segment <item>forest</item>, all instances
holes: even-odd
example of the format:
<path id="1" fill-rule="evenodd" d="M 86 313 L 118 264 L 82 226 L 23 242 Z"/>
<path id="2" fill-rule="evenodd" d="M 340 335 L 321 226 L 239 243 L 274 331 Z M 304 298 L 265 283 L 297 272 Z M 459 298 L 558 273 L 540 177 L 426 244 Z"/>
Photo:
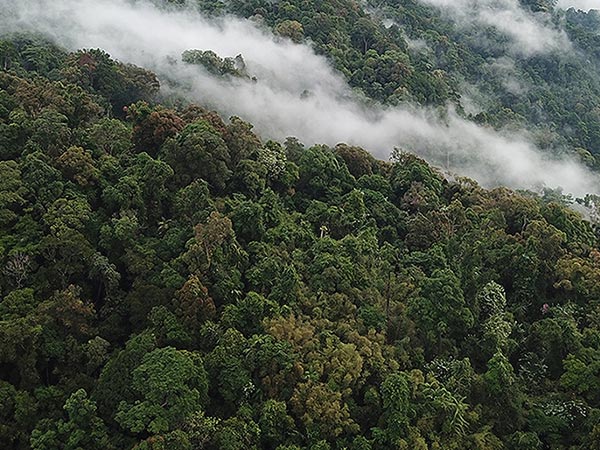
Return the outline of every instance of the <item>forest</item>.
<path id="1" fill-rule="evenodd" d="M 593 205 L 598 191 L 578 200 L 554 185 L 535 191 L 483 186 L 468 177 L 451 177 L 413 153 L 397 148 L 383 161 L 359 146 L 265 139 L 244 117 L 229 116 L 163 91 L 164 82 L 153 71 L 114 59 L 99 47 L 70 51 L 39 34 L 0 35 L 0 448 L 20 450 L 443 450 L 600 450 L 600 215 L 593 208 L 581 215 L 582 204 Z M 576 51 L 566 55 L 514 56 L 512 69 L 536 87 L 523 93 L 507 92 L 501 75 L 488 73 L 490 60 L 504 53 L 509 43 L 496 35 L 496 47 L 481 47 L 480 33 L 495 34 L 494 29 L 462 29 L 435 8 L 414 0 L 388 0 L 375 5 L 347 0 L 228 0 L 197 0 L 192 5 L 207 15 L 235 14 L 261 23 L 283 39 L 311 43 L 364 97 L 390 106 L 404 101 L 438 108 L 452 103 L 464 118 L 492 128 L 519 126 L 531 129 L 542 149 L 569 153 L 592 171 L 600 169 L 600 13 L 558 9 L 548 0 L 522 1 L 520 8 L 561 24 Z M 186 64 L 202 66 L 217 78 L 253 80 L 242 58 L 227 57 L 206 49 L 191 49 L 182 55 Z M 464 84 L 476 85 L 488 100 L 486 109 L 474 114 L 465 107 Z M 416 38 L 427 42 L 427 52 L 414 52 Z"/>

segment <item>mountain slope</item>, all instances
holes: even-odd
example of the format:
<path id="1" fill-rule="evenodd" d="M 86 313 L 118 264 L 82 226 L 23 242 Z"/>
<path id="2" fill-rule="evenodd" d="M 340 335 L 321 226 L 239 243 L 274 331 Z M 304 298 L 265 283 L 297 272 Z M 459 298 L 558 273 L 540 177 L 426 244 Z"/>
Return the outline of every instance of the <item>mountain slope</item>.
<path id="1" fill-rule="evenodd" d="M 0 73 L 0 337 L 0 440 L 3 448 L 168 449 L 378 449 L 401 448 L 488 449 L 594 448 L 598 441 L 600 342 L 598 279 L 600 275 L 597 229 L 562 203 L 562 195 L 547 190 L 545 198 L 501 188 L 486 190 L 466 178 L 450 181 L 418 157 L 397 151 L 387 163 L 354 146 L 305 146 L 296 139 L 263 142 L 250 124 L 234 117 L 227 121 L 201 106 L 149 104 L 157 90 L 156 78 L 149 71 L 113 61 L 100 49 L 67 53 L 43 41 L 25 37 L 2 43 L 5 70 Z"/>

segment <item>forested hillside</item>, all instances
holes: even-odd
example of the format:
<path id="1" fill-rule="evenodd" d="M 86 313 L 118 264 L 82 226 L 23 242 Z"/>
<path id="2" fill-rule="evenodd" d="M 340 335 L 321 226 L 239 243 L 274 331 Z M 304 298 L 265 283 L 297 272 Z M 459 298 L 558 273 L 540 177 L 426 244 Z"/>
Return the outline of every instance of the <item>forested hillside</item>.
<path id="1" fill-rule="evenodd" d="M 453 3 L 436 0 L 364 0 L 309 1 L 289 0 L 274 3 L 267 0 L 203 0 L 197 4 L 206 12 L 224 11 L 263 21 L 277 33 L 296 41 L 309 40 L 319 52 L 328 56 L 338 70 L 345 74 L 350 84 L 376 100 L 393 104 L 409 101 L 432 105 L 444 105 L 451 101 L 466 115 L 481 123 L 497 127 L 516 125 L 536 131 L 537 143 L 548 150 L 574 150 L 584 163 L 597 168 L 596 158 L 600 151 L 600 62 L 600 13 L 595 9 L 587 13 L 573 9 L 566 11 L 554 8 L 555 0 L 521 0 L 522 8 L 540 17 L 543 31 L 563 30 L 564 36 L 556 31 L 559 41 L 555 46 L 543 40 L 549 36 L 529 36 L 518 47 L 494 27 L 494 14 L 498 12 L 498 22 L 505 20 L 501 15 L 503 5 L 514 6 L 518 1 L 501 0 L 496 10 L 493 1 L 455 1 L 464 15 L 479 14 L 486 8 L 492 16 L 487 27 L 460 17 L 459 22 L 467 22 L 469 26 L 459 26 L 448 17 L 448 10 L 440 10 L 429 5 Z M 507 27 L 531 26 L 539 22 L 509 23 Z M 528 29 L 522 33 L 534 33 L 538 29 Z"/>
<path id="2" fill-rule="evenodd" d="M 115 60 L 100 48 L 70 52 L 40 36 L 21 34 L 0 39 L 0 449 L 67 450 L 344 450 L 487 450 L 600 449 L 600 232 L 596 223 L 582 218 L 559 190 L 545 189 L 541 194 L 504 188 L 484 189 L 468 178 L 451 178 L 413 154 L 396 149 L 388 161 L 377 160 L 361 147 L 263 139 L 244 118 L 229 117 L 160 90 L 162 80 L 149 70 Z M 515 72 L 530 75 L 532 88 L 512 97 L 502 87 L 505 78 L 485 74 L 488 56 L 472 36 L 433 8 L 411 0 L 365 5 L 349 1 L 253 2 L 196 2 L 197 7 L 215 16 L 227 12 L 251 17 L 291 40 L 310 41 L 367 97 L 385 103 L 454 104 L 461 115 L 491 127 L 524 126 L 557 145 L 547 147 L 577 155 L 594 170 L 597 166 L 599 136 L 598 13 L 553 10 L 553 2 L 529 2 L 524 6 L 563 24 L 576 53 L 513 57 Z M 224 58 L 210 51 L 185 52 L 185 63 L 202 65 L 218 77 L 253 80 L 241 58 Z M 477 114 L 467 111 L 465 85 L 476 86 L 491 103 Z M 415 39 L 423 40 L 428 50 L 415 52 Z"/>

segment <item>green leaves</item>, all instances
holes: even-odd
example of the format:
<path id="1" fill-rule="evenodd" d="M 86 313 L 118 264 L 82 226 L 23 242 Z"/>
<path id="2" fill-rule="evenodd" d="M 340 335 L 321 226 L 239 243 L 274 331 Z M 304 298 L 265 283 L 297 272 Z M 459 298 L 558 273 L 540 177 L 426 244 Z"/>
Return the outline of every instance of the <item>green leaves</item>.
<path id="1" fill-rule="evenodd" d="M 121 402 L 115 418 L 121 426 L 135 433 L 139 433 L 145 431 L 156 434 L 173 430 L 175 426 L 199 409 L 205 404 L 208 388 L 207 375 L 203 366 L 202 361 L 198 355 L 185 351 L 177 350 L 171 347 L 165 347 L 153 351 L 144 356 L 140 365 L 133 369 L 132 386 L 136 393 L 137 400 L 133 403 Z"/>
<path id="2" fill-rule="evenodd" d="M 410 411 L 410 398 L 409 383 L 407 377 L 403 374 L 394 374 L 387 377 L 381 386 L 381 393 L 384 411 L 388 414 L 388 423 L 396 428 L 396 433 L 401 432 L 401 428 L 397 428 L 408 422 Z"/>
<path id="3" fill-rule="evenodd" d="M 21 172 L 16 161 L 0 161 L 0 179 L 4 180 L 0 188 L 0 227 L 4 227 L 17 219 L 18 215 L 16 213 L 22 206 L 25 202 L 24 196 L 26 191 L 21 179 Z"/>
<path id="4" fill-rule="evenodd" d="M 67 419 L 52 420 L 48 419 L 41 420 L 36 428 L 32 433 L 30 442 L 32 450 L 49 450 L 53 449 L 76 450 L 82 449 L 99 450 L 108 450 L 113 448 L 110 442 L 107 428 L 103 421 L 96 415 L 96 404 L 88 399 L 87 392 L 83 389 L 79 389 L 67 399 L 63 408 L 67 415 Z"/>
<path id="5" fill-rule="evenodd" d="M 138 101 L 127 108 L 127 121 L 108 117 L 98 103 L 115 108 L 153 93 L 157 83 L 149 73 L 111 60 L 97 49 L 68 55 L 50 47 L 17 40 L 0 48 L 0 380 L 0 443 L 15 449 L 255 450 L 511 449 L 592 448 L 599 433 L 598 362 L 600 311 L 600 259 L 594 227 L 564 205 L 560 192 L 546 192 L 542 198 L 501 188 L 488 191 L 470 180 L 447 178 L 418 157 L 397 150 L 391 163 L 377 160 L 361 148 L 349 145 L 306 147 L 295 139 L 262 142 L 250 124 L 234 116 L 226 124 L 216 112 L 174 102 L 168 107 Z M 391 101 L 410 98 L 431 102 L 453 101 L 454 72 L 469 65 L 490 66 L 454 43 L 428 9 L 411 1 L 379 6 L 387 11 L 402 8 L 398 23 L 386 28 L 348 0 L 317 2 L 281 1 L 276 8 L 262 0 L 241 3 L 235 0 L 226 6 L 257 16 L 292 40 L 310 38 L 318 51 L 331 54 L 335 65 L 372 96 Z M 241 61 L 222 60 L 209 53 L 187 53 L 188 57 L 221 74 L 241 70 Z M 428 48 L 407 47 L 402 30 L 426 40 Z M 500 108 L 485 119 L 498 124 L 515 112 Z M 593 166 L 589 149 L 578 151 Z M 575 114 L 586 116 L 584 101 Z M 414 34 L 426 22 L 433 28 Z M 558 103 L 539 97 L 536 104 Z M 546 67 L 542 57 L 531 67 Z"/>
<path id="6" fill-rule="evenodd" d="M 592 405 L 600 405 L 600 349 L 585 348 L 576 354 L 571 354 L 567 356 L 563 362 L 565 371 L 560 379 L 561 385 L 570 391 L 574 391 L 585 396 Z"/>
<path id="7" fill-rule="evenodd" d="M 162 152 L 164 159 L 174 171 L 174 178 L 177 185 L 182 187 L 200 178 L 204 179 L 217 192 L 224 189 L 231 174 L 229 167 L 231 162 L 228 148 L 219 133 L 207 122 L 202 119 L 185 127 L 177 137 L 165 143 Z"/>

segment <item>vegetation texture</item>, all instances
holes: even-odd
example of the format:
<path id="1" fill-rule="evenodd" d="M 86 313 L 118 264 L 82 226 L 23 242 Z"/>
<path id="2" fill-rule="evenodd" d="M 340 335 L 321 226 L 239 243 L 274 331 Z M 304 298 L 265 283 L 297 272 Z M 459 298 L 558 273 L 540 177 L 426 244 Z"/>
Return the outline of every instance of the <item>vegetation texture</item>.
<path id="1" fill-rule="evenodd" d="M 226 120 L 199 106 L 166 107 L 154 102 L 159 85 L 152 72 L 111 60 L 101 49 L 68 53 L 30 36 L 0 41 L 0 443 L 1 449 L 274 450 L 359 450 L 410 449 L 485 450 L 600 449 L 600 231 L 567 206 L 556 192 L 537 195 L 500 188 L 486 191 L 469 179 L 448 180 L 416 156 L 396 151 L 389 163 L 373 159 L 365 150 L 347 145 L 306 147 L 295 139 L 263 142 L 240 117 Z M 475 74 L 469 51 L 457 38 L 447 44 L 460 53 L 444 73 L 420 68 L 428 62 L 414 59 L 362 11 L 343 1 L 253 4 L 232 0 L 229 7 L 255 15 L 258 9 L 278 33 L 300 42 L 307 34 L 357 86 L 374 98 L 392 102 L 395 95 L 409 95 L 425 103 L 444 103 L 455 95 L 453 73 Z M 188 60 L 247 78 L 240 60 L 221 59 L 211 52 L 189 52 Z M 598 121 L 582 119 L 589 134 L 574 131 L 572 139 L 589 149 L 590 164 L 595 165 Z M 403 1 L 416 33 L 430 21 L 441 31 L 431 10 Z M 598 39 L 581 31 L 583 17 L 567 12 L 568 28 L 583 41 Z M 584 101 L 597 102 L 593 85 Z M 581 114 L 598 114 L 582 102 Z M 593 76 L 573 69 L 570 77 Z M 555 111 L 567 124 L 577 120 Z M 557 92 L 550 80 L 543 93 Z"/>

